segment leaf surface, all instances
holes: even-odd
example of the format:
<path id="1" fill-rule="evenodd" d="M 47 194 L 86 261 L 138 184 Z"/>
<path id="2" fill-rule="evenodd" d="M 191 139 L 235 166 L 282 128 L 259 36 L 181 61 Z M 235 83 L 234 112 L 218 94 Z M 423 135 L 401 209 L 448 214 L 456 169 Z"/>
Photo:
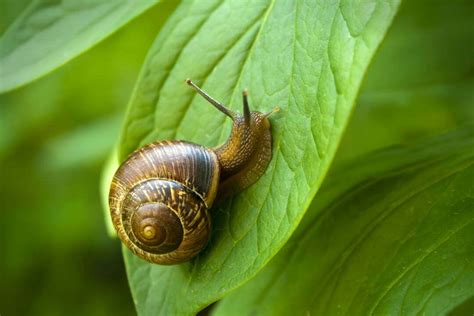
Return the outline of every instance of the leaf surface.
<path id="1" fill-rule="evenodd" d="M 326 174 L 350 114 L 360 83 L 372 56 L 383 37 L 398 7 L 398 1 L 278 1 L 224 1 L 184 2 L 166 24 L 149 53 L 130 104 L 119 149 L 120 160 L 140 146 L 155 140 L 182 139 L 213 147 L 224 141 L 230 131 L 230 122 L 184 84 L 184 79 L 191 78 L 216 98 L 236 110 L 241 111 L 241 90 L 249 88 L 251 109 L 267 112 L 279 104 L 282 110 L 271 118 L 274 142 L 273 158 L 266 173 L 256 184 L 212 210 L 213 235 L 207 249 L 190 263 L 174 266 L 159 266 L 147 263 L 124 251 L 132 293 L 140 315 L 194 314 L 207 305 L 219 299 L 254 276 L 287 241 L 297 226 Z"/>
<path id="2" fill-rule="evenodd" d="M 436 315 L 445 314 L 469 301 L 474 294 L 474 233 L 474 127 L 470 126 L 415 146 L 390 148 L 368 155 L 340 168 L 325 183 L 297 231 L 283 249 L 255 279 L 219 303 L 215 315 L 370 315 L 417 314 Z"/>
<path id="3" fill-rule="evenodd" d="M 15 21 L 7 30 L 0 39 L 0 94 L 28 83 L 52 71 L 91 47 L 158 2 L 158 0 L 75 0 L 57 1 L 35 0 Z"/>
<path id="4" fill-rule="evenodd" d="M 449 2 L 428 2 L 423 0 L 404 2 L 369 70 L 358 101 L 358 105 L 336 157 L 340 163 L 369 150 L 400 142 L 406 143 L 473 120 L 472 68 L 472 47 L 470 40 L 474 34 L 471 26 L 473 13 L 472 2 L 461 0 Z M 294 258 L 308 261 L 301 265 L 297 264 L 292 272 L 288 271 L 292 263 L 288 248 L 297 242 L 293 239 L 284 249 L 254 280 L 234 293 L 220 304 L 216 314 L 229 313 L 238 310 L 244 314 L 252 312 L 256 314 L 287 312 L 281 305 L 288 305 L 293 313 L 301 309 L 314 314 L 321 313 L 321 306 L 317 307 L 322 287 L 315 281 L 314 270 L 323 267 L 327 270 L 317 272 L 320 276 L 330 270 L 321 253 L 321 243 L 311 245 L 317 249 L 317 255 L 311 256 L 311 249 L 306 248 L 305 257 Z M 344 192 L 359 188 L 367 195 L 376 194 L 376 186 L 362 188 L 375 177 L 381 177 L 389 170 L 395 171 L 398 166 L 408 166 L 414 163 L 421 165 L 430 161 L 428 154 L 432 157 L 445 157 L 445 153 L 451 151 L 450 141 L 458 142 L 455 135 L 462 137 L 462 133 L 458 133 L 438 144 L 439 149 L 432 151 L 425 144 L 423 152 L 419 150 L 409 151 L 418 148 L 412 146 L 404 149 L 387 151 L 385 155 L 379 155 L 378 161 L 361 158 L 351 164 L 354 169 L 365 170 L 366 181 L 352 182 L 348 176 L 343 179 L 347 186 L 332 190 L 330 200 L 344 199 Z M 425 314 L 437 314 L 451 310 L 450 315 L 464 315 L 474 308 L 472 282 L 466 286 L 458 279 L 459 292 L 453 287 L 446 287 L 438 291 L 435 285 L 418 288 L 407 294 L 427 304 Z M 324 210 L 315 204 L 329 192 L 327 183 L 317 196 L 301 225 L 309 230 L 310 224 L 317 225 L 317 213 Z M 411 305 L 395 300 L 395 305 L 403 306 L 404 310 L 384 306 L 383 312 L 375 310 L 374 314 L 409 314 L 420 313 L 423 308 L 411 301 Z M 305 247 L 309 247 L 308 240 L 322 237 L 328 252 L 335 235 L 326 227 L 324 231 L 309 233 L 300 239 L 297 244 L 306 243 Z M 340 310 L 325 310 L 330 314 L 369 314 L 371 299 L 360 302 L 364 306 L 349 313 L 346 308 L 348 304 L 342 302 Z M 330 224 L 327 220 L 323 225 L 333 225 L 332 230 L 339 232 L 350 225 L 343 221 L 343 228 L 339 228 L 339 217 L 345 216 L 340 209 L 340 215 L 334 215 Z M 348 277 L 368 284 L 373 277 L 356 269 Z M 455 261 L 472 260 L 466 253 L 466 245 L 456 245 L 460 251 L 456 253 Z M 457 267 L 454 263 L 450 272 L 445 266 L 441 278 L 447 279 L 456 272 Z M 288 288 L 299 288 L 300 284 L 303 289 L 286 296 L 274 295 L 279 291 L 288 294 Z M 399 216 L 401 228 L 411 225 L 410 218 Z M 418 274 L 429 272 L 433 265 L 419 265 Z M 364 288 L 364 284 L 358 284 L 365 291 L 375 289 L 374 282 Z M 354 208 L 358 200 L 354 199 L 344 204 Z M 354 290 L 346 279 L 341 286 Z M 296 274 L 297 268 L 307 274 L 305 278 Z M 364 254 L 370 260 L 377 252 Z M 428 304 L 428 296 L 435 291 L 440 293 L 430 298 Z M 457 297 L 447 304 L 446 297 Z M 339 282 L 338 276 L 333 276 L 332 282 Z M 303 228 L 299 228 L 295 234 L 296 238 Z M 377 257 L 378 263 L 383 263 L 383 258 Z M 282 267 L 284 254 L 286 267 Z M 329 175 L 327 182 L 334 183 Z M 466 283 L 471 278 L 468 271 Z M 374 274 L 383 274 L 374 269 Z M 244 311 L 240 306 L 249 306 Z M 328 238 L 322 234 L 331 234 Z M 276 289 L 271 288 L 276 283 Z"/>

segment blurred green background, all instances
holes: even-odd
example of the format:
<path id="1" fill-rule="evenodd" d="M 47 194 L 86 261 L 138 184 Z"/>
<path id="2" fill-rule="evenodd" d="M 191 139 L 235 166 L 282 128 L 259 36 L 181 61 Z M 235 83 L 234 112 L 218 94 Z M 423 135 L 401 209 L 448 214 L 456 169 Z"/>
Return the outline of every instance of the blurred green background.
<path id="1" fill-rule="evenodd" d="M 140 68 L 147 51 L 168 14 L 173 10 L 175 4 L 166 2 L 156 6 L 95 47 L 49 75 L 24 87 L 0 96 L 0 229 L 1 233 L 0 290 L 0 315 L 131 315 L 135 313 L 126 278 L 119 241 L 111 239 L 106 233 L 99 192 L 100 175 L 106 159 L 118 138 L 122 117 Z M 3 0 L 0 4 L 0 34 L 4 33 L 8 26 L 28 4 L 29 0 Z"/>

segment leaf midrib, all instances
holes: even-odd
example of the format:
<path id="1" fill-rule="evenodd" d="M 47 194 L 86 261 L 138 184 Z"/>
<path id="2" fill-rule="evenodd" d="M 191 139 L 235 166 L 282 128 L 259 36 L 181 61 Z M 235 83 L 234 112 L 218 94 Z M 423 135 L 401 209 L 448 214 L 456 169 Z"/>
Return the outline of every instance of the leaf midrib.
<path id="1" fill-rule="evenodd" d="M 232 104 L 235 95 L 243 74 L 248 61 L 253 53 L 257 42 L 260 37 L 266 23 L 269 15 L 274 5 L 276 0 L 271 0 L 271 1 L 262 18 L 261 24 L 253 42 L 245 59 L 243 65 L 236 82 L 234 86 L 233 92 L 229 103 Z M 191 284 L 197 270 L 193 268 L 190 275 L 188 283 L 186 287 L 186 294 L 191 290 Z M 223 264 L 230 256 L 230 251 L 224 259 Z M 220 268 L 220 266 L 214 269 L 214 272 L 217 272 Z M 222 129 L 221 136 L 220 138 L 222 139 L 224 129 Z M 232 208 L 233 199 L 230 204 L 229 208 Z M 244 236 L 250 231 L 253 229 L 250 229 Z M 261 209 L 259 209 L 260 214 Z M 256 273 L 259 271 L 255 272 Z"/>

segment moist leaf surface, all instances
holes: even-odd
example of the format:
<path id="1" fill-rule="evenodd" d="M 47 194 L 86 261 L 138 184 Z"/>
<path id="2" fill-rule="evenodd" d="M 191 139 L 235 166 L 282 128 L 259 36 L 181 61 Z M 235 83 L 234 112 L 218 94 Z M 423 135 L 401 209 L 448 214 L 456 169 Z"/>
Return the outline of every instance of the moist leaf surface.
<path id="1" fill-rule="evenodd" d="M 253 277 L 287 241 L 301 219 L 326 174 L 350 114 L 360 83 L 372 56 L 383 37 L 398 7 L 398 1 L 281 1 L 184 1 L 162 30 L 149 53 L 130 104 L 119 148 L 119 156 L 122 160 L 133 150 L 151 141 L 167 139 L 181 139 L 209 146 L 215 146 L 224 141 L 230 131 L 230 122 L 183 83 L 186 78 L 191 78 L 216 98 L 236 110 L 241 111 L 241 90 L 249 88 L 251 109 L 266 112 L 278 105 L 283 110 L 271 117 L 274 141 L 273 158 L 264 176 L 255 184 L 240 194 L 213 208 L 213 236 L 206 250 L 190 263 L 174 266 L 158 266 L 147 263 L 124 251 L 133 296 L 139 313 L 143 315 L 170 314 L 193 314 Z"/>

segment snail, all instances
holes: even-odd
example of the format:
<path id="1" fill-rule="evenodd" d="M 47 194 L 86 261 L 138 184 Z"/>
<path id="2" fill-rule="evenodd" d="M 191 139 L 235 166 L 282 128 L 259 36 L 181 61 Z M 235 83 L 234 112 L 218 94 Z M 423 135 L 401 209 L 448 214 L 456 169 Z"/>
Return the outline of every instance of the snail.
<path id="1" fill-rule="evenodd" d="M 272 145 L 271 128 L 268 117 L 279 108 L 265 114 L 249 110 L 247 90 L 243 91 L 243 114 L 234 112 L 213 98 L 187 78 L 188 84 L 217 109 L 232 119 L 233 124 L 230 136 L 223 145 L 213 148 L 209 148 L 186 141 L 157 141 L 136 150 L 120 165 L 112 180 L 109 196 L 109 203 L 112 220 L 119 237 L 126 246 L 137 256 L 152 263 L 168 265 L 181 263 L 191 259 L 204 249 L 210 239 L 211 229 L 211 219 L 209 211 L 215 201 L 237 193 L 257 181 L 263 174 L 271 159 Z"/>

